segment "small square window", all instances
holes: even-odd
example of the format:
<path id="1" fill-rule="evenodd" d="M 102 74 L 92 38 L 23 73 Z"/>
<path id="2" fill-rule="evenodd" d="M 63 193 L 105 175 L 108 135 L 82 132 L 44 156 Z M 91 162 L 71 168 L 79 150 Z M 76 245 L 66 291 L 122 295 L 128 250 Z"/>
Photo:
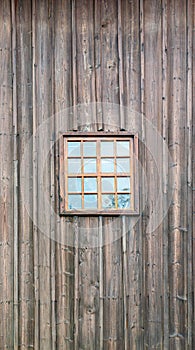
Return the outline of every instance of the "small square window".
<path id="1" fill-rule="evenodd" d="M 121 132 L 116 134 L 100 132 L 96 134 L 88 133 L 86 134 L 78 132 L 69 134 L 62 134 L 60 138 L 60 215 L 133 215 L 138 214 L 139 204 L 137 159 L 138 153 L 138 139 L 137 135 L 130 135 L 126 132 Z"/>

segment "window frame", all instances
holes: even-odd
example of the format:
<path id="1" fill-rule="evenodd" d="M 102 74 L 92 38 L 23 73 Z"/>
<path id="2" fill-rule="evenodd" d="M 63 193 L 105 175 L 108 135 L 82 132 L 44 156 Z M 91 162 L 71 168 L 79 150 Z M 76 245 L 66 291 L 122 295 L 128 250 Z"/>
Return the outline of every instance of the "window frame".
<path id="1" fill-rule="evenodd" d="M 80 132 L 65 132 L 60 134 L 59 141 L 59 210 L 60 216 L 113 216 L 128 215 L 130 216 L 139 214 L 139 184 L 138 161 L 138 133 L 134 134 L 126 131 L 114 132 Z M 65 188 L 65 180 L 68 175 L 67 174 L 65 168 L 65 162 L 68 158 L 68 154 L 66 152 L 64 139 L 69 139 L 77 141 L 81 141 L 83 139 L 89 139 L 89 141 L 95 140 L 96 142 L 101 139 L 104 140 L 113 140 L 118 138 L 122 140 L 126 138 L 127 139 L 132 139 L 132 146 L 133 150 L 130 154 L 130 158 L 133 155 L 131 162 L 132 170 L 130 170 L 129 175 L 133 177 L 133 188 L 131 187 L 131 192 L 130 196 L 133 197 L 133 208 L 111 209 L 102 208 L 102 209 L 82 209 L 66 210 L 66 198 L 67 188 Z M 98 168 L 94 176 L 95 177 L 99 176 L 99 171 Z M 116 154 L 114 154 L 113 158 L 116 158 Z M 115 190 L 115 195 L 119 192 Z M 93 158 L 97 159 L 97 155 Z M 119 175 L 116 177 L 120 177 L 120 173 Z M 114 173 L 111 175 L 114 176 Z"/>

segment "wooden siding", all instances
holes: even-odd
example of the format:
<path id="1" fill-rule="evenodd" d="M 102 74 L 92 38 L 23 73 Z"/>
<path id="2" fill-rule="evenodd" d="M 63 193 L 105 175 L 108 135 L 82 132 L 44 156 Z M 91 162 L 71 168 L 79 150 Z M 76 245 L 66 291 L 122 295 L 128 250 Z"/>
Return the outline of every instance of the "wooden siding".
<path id="1" fill-rule="evenodd" d="M 71 0 L 0 0 L 0 272 L 0 349 L 91 349 L 177 349 L 195 349 L 194 299 L 195 279 L 195 161 L 194 157 L 195 143 L 194 83 L 195 71 L 195 4 L 193 0 Z M 144 172 L 140 171 L 140 210 L 144 212 L 136 225 L 131 229 L 132 217 L 56 217 L 52 209 L 59 210 L 58 163 L 58 146 L 56 142 L 61 124 L 64 132 L 78 131 L 89 132 L 103 131 L 138 130 L 142 141 L 139 145 L 139 160 Z M 143 143 L 150 143 L 151 134 L 147 127 L 145 117 L 152 123 L 167 144 L 171 157 L 171 163 L 164 152 L 158 155 L 157 164 Z M 164 212 L 164 219 L 152 233 L 146 228 L 155 210 L 157 189 L 159 185 L 158 169 L 162 175 L 164 197 L 159 203 L 159 212 Z M 36 136 L 36 131 L 46 122 L 42 139 Z M 64 114 L 64 110 L 79 104 L 83 106 Z M 172 179 L 174 185 L 173 198 L 168 188 Z M 32 147 L 25 147 L 32 136 Z M 167 215 L 166 208 L 170 199 L 170 207 Z M 25 151 L 25 164 L 22 160 Z M 48 234 L 41 232 L 43 227 Z M 156 135 L 155 145 L 159 142 Z M 45 201 L 46 194 L 49 207 Z"/>

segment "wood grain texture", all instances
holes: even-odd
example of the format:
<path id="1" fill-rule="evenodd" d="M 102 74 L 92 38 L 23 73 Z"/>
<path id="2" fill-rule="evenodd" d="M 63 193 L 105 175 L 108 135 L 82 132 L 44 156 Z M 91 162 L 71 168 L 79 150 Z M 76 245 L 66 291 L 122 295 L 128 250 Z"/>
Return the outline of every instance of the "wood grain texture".
<path id="1" fill-rule="evenodd" d="M 168 222 L 167 207 L 168 203 L 169 173 L 169 160 L 168 156 L 164 150 L 163 152 L 163 192 L 167 195 L 164 197 L 163 210 L 164 214 L 163 227 L 163 240 L 162 238 L 163 246 L 163 320 L 164 324 L 163 328 L 164 342 L 164 347 L 167 348 L 169 347 L 169 292 L 168 257 L 168 227 L 169 223 Z M 162 81 L 162 94 L 163 98 L 162 103 L 162 116 L 163 120 L 162 131 L 162 135 L 165 142 L 169 141 L 168 140 L 168 104 L 167 77 L 168 71 L 167 48 L 168 22 L 167 21 L 167 0 L 162 1 L 162 74 L 163 72 Z"/>
<path id="2" fill-rule="evenodd" d="M 1 0 L 0 5 L 0 243 L 0 349 L 119 349 L 195 349 L 194 301 L 195 205 L 195 165 L 194 102 L 195 8 L 193 0 L 113 0 L 109 1 L 51 0 Z M 133 217 L 59 217 L 59 188 L 58 184 L 59 168 L 59 133 L 78 131 L 89 133 L 112 131 L 118 134 L 121 130 L 139 132 L 140 210 L 143 216 L 132 229 Z M 158 214 L 153 219 L 157 228 L 153 231 L 148 225 L 155 210 L 157 190 L 162 182 L 164 196 L 159 202 L 159 212 L 164 214 L 163 222 L 158 225 Z M 160 147 L 157 135 L 152 140 L 154 127 L 169 148 L 171 159 Z M 37 136 L 37 129 L 52 116 L 41 135 Z M 27 144 L 33 134 L 32 148 L 26 149 Z M 26 164 L 21 162 L 26 150 Z M 172 180 L 174 187 L 173 196 L 170 188 Z M 152 124 L 151 130 L 145 118 Z M 170 201 L 169 213 L 166 208 Z M 153 145 L 152 152 L 147 149 Z"/>
<path id="3" fill-rule="evenodd" d="M 186 69 L 182 69 L 187 66 L 186 57 L 184 54 L 186 47 L 186 3 L 180 2 L 170 1 L 168 5 L 168 21 L 169 25 L 168 40 L 168 74 L 169 78 L 168 85 L 168 104 L 169 126 L 169 147 L 174 169 L 173 174 L 175 186 L 173 197 L 173 203 L 170 209 L 169 224 L 169 274 L 170 278 L 169 282 L 170 298 L 170 348 L 177 349 L 187 348 L 187 331 L 185 323 L 187 309 L 186 280 L 186 264 L 185 260 L 186 256 L 186 213 L 186 193 L 187 189 L 186 168 L 186 153 L 185 149 L 186 129 Z M 179 21 L 177 11 L 181 11 L 184 15 Z M 179 29 L 175 32 L 176 27 Z"/>
<path id="4" fill-rule="evenodd" d="M 193 60 L 192 69 L 192 73 L 191 77 L 192 81 L 192 238 L 193 242 L 192 247 L 193 258 L 192 265 L 192 295 L 194 295 L 195 289 L 194 281 L 195 279 L 195 264 L 194 260 L 195 246 L 195 126 L 194 128 L 195 122 L 195 112 L 194 108 L 195 94 L 195 67 L 194 62 Z M 191 28 L 195 27 L 195 5 L 193 2 L 191 7 L 192 13 L 192 27 L 191 26 L 190 30 L 192 33 L 192 57 L 194 57 L 195 51 L 195 35 L 193 35 L 193 32 Z M 192 328 L 192 347 L 194 347 L 195 345 L 195 320 L 193 315 Z M 192 301 L 193 314 L 194 316 L 194 312 L 195 300 Z"/>
<path id="5" fill-rule="evenodd" d="M 147 214 L 149 218 L 155 209 L 157 189 L 159 185 L 158 171 L 161 175 L 162 169 L 162 156 L 158 139 L 158 134 L 162 132 L 161 128 L 162 122 L 161 116 L 162 100 L 162 92 L 160 87 L 162 86 L 162 68 L 161 64 L 162 60 L 161 53 L 161 33 L 162 29 L 161 16 L 161 3 L 158 1 L 148 1 L 144 3 L 144 44 L 145 66 L 144 81 L 145 79 L 145 116 L 148 120 L 146 124 L 146 175 L 148 188 L 147 199 Z M 151 226 L 147 228 L 145 239 L 145 297 L 147 301 L 145 305 L 145 339 L 144 343 L 146 347 L 151 348 L 161 349 L 163 340 L 162 327 L 162 272 L 163 268 L 162 259 L 162 228 L 158 225 L 158 229 L 156 228 L 154 232 Z M 151 140 L 151 128 L 150 123 L 158 130 Z M 153 150 L 153 155 L 147 151 L 152 148 L 153 143 L 157 149 Z M 158 220 L 157 215 L 155 215 L 153 224 Z M 158 207 L 159 213 L 163 207 Z M 154 163 L 158 160 L 158 164 Z M 155 254 L 157 250 L 159 253 Z"/>
<path id="6" fill-rule="evenodd" d="M 6 1 L 0 1 L 0 19 L 1 23 L 0 32 L 0 60 L 1 64 L 0 77 L 0 164 L 0 221 L 0 264 L 1 268 L 0 297 L 0 311 L 1 315 L 0 328 L 0 348 L 13 348 L 13 319 L 13 296 L 14 287 L 13 282 L 13 220 L 13 168 L 12 125 L 12 110 L 13 106 L 12 99 L 12 72 L 12 49 L 11 26 L 11 10 L 10 3 Z"/>
<path id="7" fill-rule="evenodd" d="M 37 249 L 38 251 L 38 261 L 39 267 L 38 271 L 39 287 L 39 343 L 40 349 L 52 349 L 51 298 L 51 270 L 51 250 L 50 229 L 50 212 L 44 199 L 45 193 L 50 199 L 50 164 L 48 154 L 53 131 L 51 120 L 45 126 L 42 132 L 40 130 L 37 139 L 37 162 L 38 172 L 37 185 L 38 189 L 37 202 L 37 223 L 39 228 L 38 233 L 39 240 Z M 36 127 L 42 127 L 44 121 L 51 117 L 52 113 L 52 85 L 53 81 L 52 70 L 52 57 L 53 53 L 52 40 L 52 18 L 53 14 L 51 5 L 51 1 L 36 1 L 36 14 L 35 19 L 36 23 L 35 34 L 36 68 L 35 78 L 36 80 L 36 109 L 37 123 Z M 43 233 L 40 227 L 44 228 Z"/>
<path id="8" fill-rule="evenodd" d="M 56 1 L 54 8 L 54 45 L 55 49 L 54 58 L 54 69 L 55 85 L 54 89 L 55 121 L 55 130 L 56 140 L 58 140 L 58 131 L 69 130 L 75 129 L 75 124 L 77 130 L 77 119 L 71 114 L 64 114 L 68 107 L 76 103 L 76 92 L 74 82 L 76 78 L 74 75 L 76 71 L 75 60 L 71 58 L 76 56 L 73 50 L 76 30 L 72 18 L 74 2 L 68 1 Z M 56 347 L 60 349 L 72 349 L 74 340 L 74 286 L 76 275 L 74 266 L 74 249 L 66 244 L 66 236 L 68 231 L 69 236 L 74 237 L 74 232 L 73 221 L 69 221 L 63 218 L 56 223 L 56 237 L 59 237 L 59 241 L 56 245 L 55 255 L 56 263 L 55 275 L 56 293 L 56 326 L 57 340 Z M 55 166 L 55 183 L 59 168 L 57 158 Z M 55 185 L 55 199 L 58 208 L 58 189 Z M 56 154 L 59 154 L 57 141 L 55 146 Z M 74 29 L 74 38 L 72 32 L 72 25 Z"/>
<path id="9" fill-rule="evenodd" d="M 32 3 L 32 107 L 33 119 L 32 117 L 33 125 L 33 145 L 32 149 L 33 157 L 33 172 L 32 170 L 33 178 L 33 211 L 32 215 L 33 221 L 33 274 L 34 296 L 34 342 L 33 344 L 35 348 L 39 348 L 39 343 L 40 345 L 39 338 L 39 257 L 38 246 L 39 246 L 37 221 L 38 217 L 37 199 L 38 193 L 38 184 L 37 180 L 38 176 L 37 148 L 37 141 L 36 136 L 37 124 L 36 101 L 36 64 L 37 60 L 36 55 L 36 34 L 35 30 L 36 26 L 36 4 L 34 0 Z"/>
<path id="10" fill-rule="evenodd" d="M 192 2 L 187 2 L 187 20 L 188 24 L 187 29 L 187 45 L 188 49 L 187 64 L 187 104 L 186 108 L 187 112 L 187 119 L 186 123 L 187 129 L 186 141 L 185 146 L 188 151 L 187 160 L 187 172 L 186 176 L 187 188 L 187 195 L 186 218 L 186 225 L 188 228 L 188 236 L 186 240 L 186 248 L 188 252 L 186 259 L 186 280 L 187 306 L 187 337 L 188 335 L 187 344 L 188 348 L 193 347 L 193 308 L 192 304 L 193 296 L 193 282 L 191 278 L 188 278 L 188 276 L 192 276 L 193 266 L 193 243 L 192 245 L 193 237 L 193 214 L 191 210 L 192 206 L 193 194 L 193 170 L 192 166 L 193 162 L 193 143 L 192 139 L 193 135 L 193 115 L 192 117 L 193 109 L 193 33 L 191 29 L 194 25 L 194 10 Z"/>
<path id="11" fill-rule="evenodd" d="M 19 230 L 18 255 L 19 259 L 18 264 L 19 276 L 18 274 L 19 282 L 19 340 L 18 342 L 22 348 L 30 347 L 34 342 L 34 295 L 32 286 L 33 282 L 33 251 L 32 218 L 28 215 L 32 213 L 32 191 L 33 187 L 32 178 L 32 153 L 28 150 L 27 161 L 24 166 L 20 165 L 19 190 L 20 199 L 19 214 Z M 26 147 L 32 135 L 32 66 L 28 63 L 32 61 L 32 50 L 31 31 L 32 27 L 31 18 L 32 14 L 28 10 L 31 5 L 31 1 L 21 1 L 17 4 L 16 11 L 16 16 L 17 52 L 16 56 L 17 66 L 17 99 L 18 107 L 17 111 L 18 115 L 18 132 L 20 135 L 20 140 L 18 153 L 21 161 L 26 151 Z M 25 190 L 28 194 L 24 196 Z"/>

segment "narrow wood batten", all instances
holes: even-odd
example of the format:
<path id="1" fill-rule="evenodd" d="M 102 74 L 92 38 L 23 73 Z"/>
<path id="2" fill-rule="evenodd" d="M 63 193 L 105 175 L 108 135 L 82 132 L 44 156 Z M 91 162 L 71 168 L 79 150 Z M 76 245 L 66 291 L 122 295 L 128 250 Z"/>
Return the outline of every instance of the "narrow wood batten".
<path id="1" fill-rule="evenodd" d="M 0 226 L 0 233 L 1 237 L 0 252 L 1 279 L 0 286 L 0 311 L 1 315 L 0 330 L 0 347 L 13 348 L 14 344 L 13 340 L 14 332 L 17 338 L 17 323 L 14 327 L 14 311 L 17 316 L 17 304 L 14 308 L 14 296 L 17 300 L 17 278 L 16 274 L 17 268 L 17 262 L 14 268 L 14 248 L 14 231 L 17 236 L 17 229 L 15 225 L 17 224 L 16 211 L 14 213 L 14 205 L 13 197 L 16 201 L 16 178 L 14 179 L 14 169 L 13 162 L 14 158 L 13 145 L 16 141 L 16 134 L 14 137 L 13 126 L 16 122 L 16 109 L 13 105 L 13 87 L 12 44 L 12 12 L 11 3 L 7 1 L 0 1 L 0 19 L 1 23 L 0 30 L 0 59 L 1 63 L 0 78 L 0 164 Z M 13 106 L 15 115 L 13 117 Z"/>
<path id="2" fill-rule="evenodd" d="M 195 94 L 195 65 L 193 60 L 192 67 L 192 73 L 191 77 L 192 81 L 192 208 L 190 209 L 192 212 L 192 241 L 193 239 L 192 248 L 192 255 L 193 259 L 192 264 L 192 292 L 193 298 L 192 305 L 193 311 L 192 332 L 192 347 L 194 347 L 195 345 L 195 319 L 194 315 L 195 305 L 195 297 L 194 299 L 195 291 L 195 283 L 194 285 L 195 277 L 195 266 L 194 262 L 195 250 L 195 106 L 194 102 Z M 193 32 L 191 28 L 195 28 L 195 5 L 192 1 L 191 7 L 192 13 L 192 26 L 189 30 Z M 192 36 L 192 57 L 194 57 L 195 53 L 195 37 L 193 34 Z M 189 14 L 190 16 L 190 12 L 189 10 Z"/>
<path id="3" fill-rule="evenodd" d="M 163 184 L 163 192 L 164 196 L 163 201 L 163 218 L 164 216 L 163 225 L 163 317 L 164 327 L 163 325 L 164 333 L 164 347 L 169 349 L 169 279 L 168 248 L 168 236 L 169 232 L 168 225 L 169 225 L 167 212 L 168 206 L 169 180 L 169 156 L 163 147 Z M 167 0 L 163 0 L 162 5 L 162 136 L 165 143 L 169 143 L 168 136 L 168 100 L 167 77 L 168 72 L 167 51 L 167 37 L 168 33 L 167 10 Z"/>
<path id="4" fill-rule="evenodd" d="M 21 1 L 20 4 L 13 1 L 13 13 L 15 10 L 16 24 L 16 64 L 17 86 L 17 105 L 18 131 L 17 136 L 19 165 L 18 168 L 18 194 L 19 198 L 18 215 L 18 305 L 19 311 L 18 320 L 18 346 L 21 344 L 28 348 L 34 341 L 34 317 L 35 303 L 33 283 L 34 275 L 33 246 L 33 226 L 32 222 L 33 216 L 33 154 L 32 149 L 33 145 L 32 141 L 33 125 L 32 76 L 32 50 L 32 11 L 28 11 L 31 9 L 31 0 L 26 1 Z M 30 142 L 31 147 L 27 147 Z"/>

